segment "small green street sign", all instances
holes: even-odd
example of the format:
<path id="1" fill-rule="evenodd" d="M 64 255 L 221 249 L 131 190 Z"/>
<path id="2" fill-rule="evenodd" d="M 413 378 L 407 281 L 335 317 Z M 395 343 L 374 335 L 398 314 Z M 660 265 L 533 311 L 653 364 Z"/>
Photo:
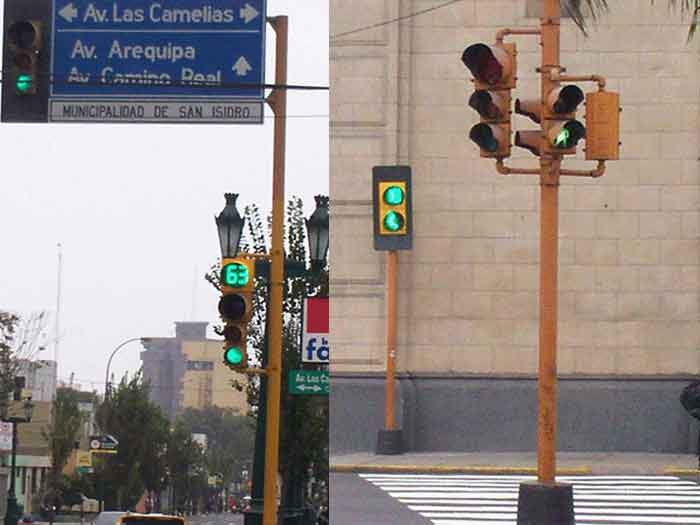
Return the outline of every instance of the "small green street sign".
<path id="1" fill-rule="evenodd" d="M 328 395 L 330 388 L 329 371 L 307 370 L 291 370 L 289 373 L 289 393 L 293 395 Z"/>

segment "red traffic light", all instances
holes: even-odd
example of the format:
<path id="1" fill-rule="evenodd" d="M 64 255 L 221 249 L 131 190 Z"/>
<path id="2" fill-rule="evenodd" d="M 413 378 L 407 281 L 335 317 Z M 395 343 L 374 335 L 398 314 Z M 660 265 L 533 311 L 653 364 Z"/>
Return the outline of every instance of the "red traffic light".
<path id="1" fill-rule="evenodd" d="M 462 55 L 462 61 L 471 72 L 476 81 L 492 86 L 500 84 L 507 84 L 502 87 L 514 87 L 514 46 L 511 54 L 506 48 L 497 45 L 492 47 L 481 43 L 470 45 L 465 49 Z"/>

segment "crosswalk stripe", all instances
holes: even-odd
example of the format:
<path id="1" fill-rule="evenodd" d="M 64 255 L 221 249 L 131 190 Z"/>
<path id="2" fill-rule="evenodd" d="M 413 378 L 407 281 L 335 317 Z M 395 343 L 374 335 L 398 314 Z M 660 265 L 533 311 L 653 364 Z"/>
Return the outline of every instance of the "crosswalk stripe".
<path id="1" fill-rule="evenodd" d="M 517 519 L 517 506 L 519 483 L 535 479 L 534 476 L 456 475 L 361 474 L 361 477 L 374 484 L 405 505 L 411 510 L 420 514 L 436 525 L 514 525 Z M 577 525 L 672 525 L 677 524 L 700 525 L 700 485 L 671 476 L 569 476 L 556 479 L 573 483 L 575 516 Z"/>

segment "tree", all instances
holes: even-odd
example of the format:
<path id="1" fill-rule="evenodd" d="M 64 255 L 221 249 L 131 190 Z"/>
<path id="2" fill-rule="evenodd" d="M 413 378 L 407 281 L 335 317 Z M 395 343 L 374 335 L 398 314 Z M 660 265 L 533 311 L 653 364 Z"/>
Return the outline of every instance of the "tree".
<path id="1" fill-rule="evenodd" d="M 49 486 L 54 489 L 58 488 L 62 472 L 74 447 L 75 441 L 84 418 L 79 409 L 78 392 L 70 388 L 58 388 L 52 408 L 52 419 L 47 431 L 44 431 L 44 437 L 48 440 L 51 453 L 51 465 L 49 481 Z"/>
<path id="2" fill-rule="evenodd" d="M 102 456 L 101 464 L 96 468 L 99 479 L 103 480 L 107 489 L 105 500 L 109 506 L 115 506 L 120 509 L 132 508 L 136 504 L 146 488 L 150 490 L 160 490 L 166 476 L 164 461 L 160 461 L 160 456 L 165 453 L 169 435 L 169 422 L 158 406 L 149 401 L 149 385 L 143 382 L 141 374 L 137 373 L 130 381 L 125 375 L 115 391 L 113 389 L 97 410 L 97 419 L 100 429 L 104 433 L 113 435 L 119 443 L 117 455 Z"/>
<path id="3" fill-rule="evenodd" d="M 254 434 L 249 418 L 238 413 L 231 409 L 210 406 L 200 410 L 189 408 L 185 409 L 178 419 L 190 433 L 202 433 L 207 435 L 207 444 L 205 455 L 209 473 L 221 473 L 224 486 L 228 486 L 238 473 L 236 468 L 249 462 L 253 452 Z"/>
<path id="4" fill-rule="evenodd" d="M 206 489 L 206 479 L 202 479 L 206 469 L 204 454 L 200 446 L 192 437 L 191 433 L 186 427 L 182 420 L 178 419 L 168 438 L 166 461 L 170 482 L 173 489 L 173 503 L 175 510 L 182 512 L 198 500 L 198 496 Z"/>
<path id="5" fill-rule="evenodd" d="M 280 468 L 284 487 L 290 487 L 290 479 L 304 480 L 308 468 L 312 468 L 314 478 L 328 480 L 328 399 L 324 396 L 290 396 L 287 381 L 289 370 L 299 368 L 301 359 L 299 346 L 302 326 L 301 319 L 303 297 L 315 295 L 327 296 L 329 289 L 328 281 L 329 270 L 327 265 L 319 275 L 308 274 L 297 277 L 286 276 L 283 303 L 284 320 L 282 344 L 283 359 L 280 434 Z M 285 255 L 287 259 L 309 263 L 302 200 L 293 196 L 286 205 Z M 258 277 L 254 301 L 255 309 L 249 328 L 248 346 L 253 348 L 256 359 L 261 362 L 265 339 L 265 320 L 267 313 L 267 284 Z M 252 205 L 245 208 L 246 228 L 241 251 L 266 254 L 271 220 L 267 221 L 267 232 L 264 228 L 258 206 Z M 251 380 L 248 384 L 248 399 L 252 416 L 265 407 L 259 407 L 259 380 Z M 219 290 L 218 264 L 214 264 L 205 279 Z M 283 499 L 288 498 L 286 490 Z"/>
<path id="6" fill-rule="evenodd" d="M 594 21 L 604 12 L 608 10 L 608 0 L 569 0 L 563 3 L 564 10 L 569 14 L 577 25 L 585 34 L 587 28 L 585 16 L 589 12 Z M 675 9 L 679 7 L 683 16 L 690 14 L 691 18 L 688 36 L 688 42 L 692 39 L 697 28 L 698 18 L 700 15 L 700 0 L 668 0 L 670 7 Z M 655 4 L 655 0 L 649 0 L 651 4 Z"/>

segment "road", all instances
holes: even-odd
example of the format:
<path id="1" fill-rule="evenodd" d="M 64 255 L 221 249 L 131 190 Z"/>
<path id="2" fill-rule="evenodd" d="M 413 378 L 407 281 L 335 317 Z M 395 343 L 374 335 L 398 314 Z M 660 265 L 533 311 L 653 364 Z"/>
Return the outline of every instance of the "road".
<path id="1" fill-rule="evenodd" d="M 356 474 L 330 474 L 330 524 L 335 525 L 430 525 L 430 521 L 419 514 L 410 510 L 405 506 L 389 496 L 381 489 Z"/>
<path id="2" fill-rule="evenodd" d="M 453 525 L 516 525 L 519 482 L 534 478 L 526 476 L 511 476 L 376 474 L 336 474 L 331 477 L 331 522 L 335 525 L 349 525 L 357 523 L 357 516 L 363 516 L 363 523 L 382 525 L 416 524 Z M 574 502 L 577 525 L 685 525 L 700 524 L 700 488 L 697 483 L 670 476 L 578 476 L 557 478 L 574 484 Z"/>
<path id="3" fill-rule="evenodd" d="M 200 514 L 193 516 L 187 516 L 187 523 L 193 525 L 243 525 L 243 514 L 237 513 L 222 513 L 220 514 Z"/>

